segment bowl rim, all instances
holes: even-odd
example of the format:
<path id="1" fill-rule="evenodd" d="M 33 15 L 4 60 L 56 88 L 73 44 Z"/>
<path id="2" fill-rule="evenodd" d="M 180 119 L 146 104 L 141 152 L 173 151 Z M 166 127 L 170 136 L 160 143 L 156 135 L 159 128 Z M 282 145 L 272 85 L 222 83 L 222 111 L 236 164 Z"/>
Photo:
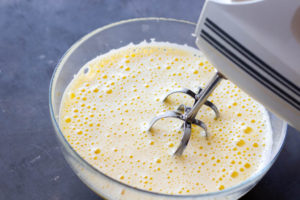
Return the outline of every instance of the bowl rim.
<path id="1" fill-rule="evenodd" d="M 50 81 L 49 92 L 49 107 L 51 119 L 53 125 L 55 129 L 56 134 L 63 139 L 63 146 L 71 150 L 76 157 L 78 159 L 95 172 L 115 183 L 119 184 L 131 190 L 135 190 L 138 192 L 149 193 L 147 194 L 163 197 L 181 198 L 185 198 L 206 197 L 219 196 L 232 193 L 244 187 L 251 183 L 260 180 L 256 180 L 257 177 L 262 176 L 262 178 L 272 165 L 273 165 L 281 151 L 285 141 L 287 128 L 287 123 L 283 120 L 283 126 L 281 132 L 285 132 L 283 133 L 280 139 L 281 145 L 278 150 L 275 156 L 263 167 L 259 170 L 254 173 L 249 177 L 245 180 L 238 184 L 220 191 L 211 192 L 199 194 L 185 194 L 181 195 L 177 194 L 170 194 L 162 193 L 146 190 L 132 186 L 128 184 L 124 183 L 105 174 L 96 168 L 87 161 L 80 156 L 71 145 L 64 136 L 55 117 L 52 98 L 54 97 L 54 93 L 53 89 L 57 79 L 57 76 L 60 72 L 63 67 L 65 62 L 71 54 L 75 51 L 77 47 L 96 34 L 100 32 L 116 26 L 125 24 L 127 23 L 145 21 L 155 21 L 174 22 L 187 24 L 192 25 L 196 28 L 196 23 L 185 20 L 176 19 L 172 18 L 150 17 L 146 17 L 144 18 L 134 18 L 120 21 L 103 26 L 92 31 L 82 37 L 73 44 L 63 55 L 59 60 L 54 70 Z M 97 195 L 98 193 L 94 191 Z"/>

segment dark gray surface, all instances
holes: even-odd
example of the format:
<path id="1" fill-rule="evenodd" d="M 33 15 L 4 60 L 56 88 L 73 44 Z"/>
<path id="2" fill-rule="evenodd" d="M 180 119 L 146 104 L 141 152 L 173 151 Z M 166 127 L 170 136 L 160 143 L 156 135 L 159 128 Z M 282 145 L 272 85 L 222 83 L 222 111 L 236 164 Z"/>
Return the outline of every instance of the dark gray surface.
<path id="1" fill-rule="evenodd" d="M 196 22 L 203 3 L 196 0 L 182 1 L 118 1 L 74 0 L 70 1 L 56 0 L 43 1 L 39 0 L 0 0 L 0 135 L 0 200 L 15 200 L 19 199 L 26 200 L 89 200 L 100 199 L 78 179 L 67 165 L 59 149 L 50 120 L 48 108 L 48 87 L 51 76 L 57 62 L 70 45 L 87 33 L 101 26 L 124 19 L 139 17 L 167 17 L 190 20 Z M 300 133 L 289 127 L 285 145 L 277 161 L 272 168 L 259 184 L 242 199 L 300 199 L 300 193 Z"/>

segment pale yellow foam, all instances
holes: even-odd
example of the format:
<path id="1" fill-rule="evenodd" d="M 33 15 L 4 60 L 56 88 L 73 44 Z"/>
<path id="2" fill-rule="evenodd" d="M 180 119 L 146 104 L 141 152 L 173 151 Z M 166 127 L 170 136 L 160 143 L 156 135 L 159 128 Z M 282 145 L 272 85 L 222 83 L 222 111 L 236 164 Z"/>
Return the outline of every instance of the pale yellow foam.
<path id="1" fill-rule="evenodd" d="M 193 126 L 191 139 L 182 157 L 176 157 L 172 156 L 180 141 L 182 133 L 179 129 L 181 122 L 175 119 L 165 119 L 158 122 L 150 133 L 146 132 L 145 128 L 150 120 L 158 114 L 170 110 L 174 110 L 181 102 L 190 105 L 194 102 L 186 95 L 178 94 L 170 96 L 165 104 L 160 101 L 170 91 L 183 87 L 190 88 L 196 91 L 198 86 L 204 87 L 214 73 L 214 69 L 202 55 L 199 51 L 185 46 L 155 42 L 149 43 L 143 43 L 136 45 L 129 45 L 118 50 L 114 50 L 87 63 L 73 79 L 64 94 L 60 112 L 60 126 L 65 136 L 75 150 L 85 159 L 96 168 L 110 176 L 123 182 L 142 189 L 171 194 L 191 194 L 218 191 L 235 185 L 246 179 L 259 169 L 269 157 L 269 151 L 271 143 L 271 132 L 268 116 L 264 108 L 229 81 L 222 81 L 220 85 L 208 99 L 217 105 L 221 113 L 221 118 L 215 121 L 213 111 L 203 105 L 197 117 L 207 124 L 210 136 L 207 141 L 203 136 L 203 129 Z"/>

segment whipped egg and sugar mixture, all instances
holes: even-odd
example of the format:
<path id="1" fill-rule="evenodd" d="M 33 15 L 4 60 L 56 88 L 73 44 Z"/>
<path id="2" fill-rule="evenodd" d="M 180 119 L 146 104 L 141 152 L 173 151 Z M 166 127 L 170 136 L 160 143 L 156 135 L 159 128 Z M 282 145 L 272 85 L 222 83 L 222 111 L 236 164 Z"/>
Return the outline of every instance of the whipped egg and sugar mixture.
<path id="1" fill-rule="evenodd" d="M 180 129 L 182 121 L 175 119 L 164 119 L 157 122 L 150 132 L 145 131 L 148 124 L 153 117 L 169 110 L 174 110 L 181 104 L 192 106 L 194 100 L 183 94 L 173 94 L 162 104 L 162 99 L 170 91 L 181 88 L 189 88 L 197 92 L 199 85 L 203 88 L 215 72 L 213 67 L 199 51 L 190 47 L 167 43 L 153 42 L 149 43 L 143 42 L 137 45 L 130 44 L 117 50 L 113 50 L 90 61 L 77 73 L 65 91 L 61 105 L 59 119 L 60 128 L 68 141 L 80 156 L 100 171 L 117 180 L 135 187 L 155 192 L 171 194 L 197 194 L 222 190 L 240 183 L 252 175 L 267 162 L 269 158 L 272 133 L 267 112 L 263 107 L 228 80 L 223 80 L 209 98 L 219 109 L 221 116 L 216 121 L 214 112 L 209 108 L 203 105 L 196 117 L 206 123 L 210 135 L 207 139 L 203 136 L 204 132 L 200 127 L 193 126 L 191 138 L 187 147 L 182 156 L 177 157 L 173 155 L 180 142 L 183 133 Z"/>

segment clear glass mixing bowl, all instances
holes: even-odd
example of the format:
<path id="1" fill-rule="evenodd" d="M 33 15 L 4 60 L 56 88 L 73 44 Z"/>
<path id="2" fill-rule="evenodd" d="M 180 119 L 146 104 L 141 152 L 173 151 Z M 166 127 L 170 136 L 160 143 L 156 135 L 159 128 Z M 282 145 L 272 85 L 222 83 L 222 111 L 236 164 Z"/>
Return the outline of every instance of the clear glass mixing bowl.
<path id="1" fill-rule="evenodd" d="M 152 39 L 159 41 L 181 44 L 185 44 L 195 48 L 195 38 L 193 35 L 195 28 L 195 24 L 191 22 L 173 19 L 153 18 L 136 19 L 123 21 L 105 26 L 94 31 L 86 35 L 72 46 L 61 59 L 55 70 L 50 84 L 49 97 L 50 111 L 53 124 L 64 155 L 67 161 L 78 176 L 86 185 L 99 195 L 107 199 L 139 199 L 143 200 L 152 199 L 237 199 L 243 195 L 256 185 L 258 181 L 262 178 L 276 160 L 284 141 L 286 133 L 286 123 L 269 112 L 273 133 L 272 155 L 267 165 L 259 171 L 243 182 L 230 188 L 220 191 L 210 193 L 195 195 L 170 195 L 152 192 L 136 188 L 118 181 L 104 174 L 92 166 L 79 155 L 70 145 L 64 137 L 58 124 L 59 109 L 63 93 L 65 89 L 73 77 L 86 62 L 101 54 L 108 52 L 109 50 L 118 48 L 131 43 L 137 44 L 145 40 L 149 41 Z"/>

